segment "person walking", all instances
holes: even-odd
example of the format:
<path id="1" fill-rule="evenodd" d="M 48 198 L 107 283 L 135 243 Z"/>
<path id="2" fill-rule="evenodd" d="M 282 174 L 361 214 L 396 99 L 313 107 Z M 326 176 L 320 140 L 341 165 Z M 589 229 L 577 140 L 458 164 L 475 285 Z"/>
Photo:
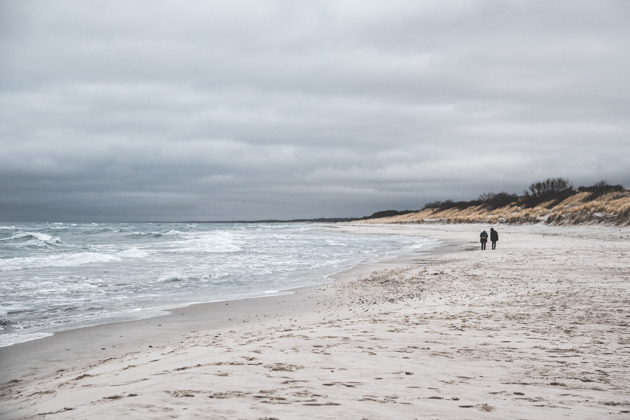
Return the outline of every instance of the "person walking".
<path id="1" fill-rule="evenodd" d="M 496 242 L 499 240 L 497 231 L 492 228 L 491 227 L 490 238 L 492 245 L 492 250 L 495 250 L 496 248 Z"/>
<path id="2" fill-rule="evenodd" d="M 488 235 L 486 231 L 485 230 L 481 232 L 480 237 L 481 246 L 481 250 L 485 250 L 486 248 L 486 244 L 488 239 Z"/>

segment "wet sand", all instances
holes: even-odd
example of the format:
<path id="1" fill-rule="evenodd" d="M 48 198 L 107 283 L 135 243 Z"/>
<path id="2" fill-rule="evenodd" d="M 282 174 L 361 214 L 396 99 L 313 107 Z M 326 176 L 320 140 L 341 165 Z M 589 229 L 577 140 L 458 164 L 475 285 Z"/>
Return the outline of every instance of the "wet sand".
<path id="1" fill-rule="evenodd" d="M 341 224 L 338 229 L 418 235 L 443 240 L 438 252 L 417 254 L 386 262 L 366 265 L 344 273 L 329 285 L 296 290 L 292 295 L 193 306 L 177 310 L 169 316 L 63 332 L 47 338 L 0 349 L 0 419 L 152 418 L 268 418 L 469 419 L 630 418 L 630 228 L 602 227 L 495 226 L 501 236 L 496 250 L 480 251 L 476 240 L 479 231 L 490 227 L 474 225 L 430 225 L 358 226 Z"/>

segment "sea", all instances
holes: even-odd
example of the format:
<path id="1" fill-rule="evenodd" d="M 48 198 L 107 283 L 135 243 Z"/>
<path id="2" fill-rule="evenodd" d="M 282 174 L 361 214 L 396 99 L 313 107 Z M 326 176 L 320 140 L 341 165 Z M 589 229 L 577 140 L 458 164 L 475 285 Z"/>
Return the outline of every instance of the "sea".
<path id="1" fill-rule="evenodd" d="M 391 234 L 350 233 L 331 224 L 299 223 L 16 223 L 0 225 L 0 347 L 45 337 L 59 331 L 100 324 L 146 318 L 166 314 L 169 309 L 201 303 L 285 294 L 298 287 L 324 284 L 331 281 L 331 275 L 368 261 L 382 260 L 403 254 L 431 248 L 436 243 L 428 238 Z"/>

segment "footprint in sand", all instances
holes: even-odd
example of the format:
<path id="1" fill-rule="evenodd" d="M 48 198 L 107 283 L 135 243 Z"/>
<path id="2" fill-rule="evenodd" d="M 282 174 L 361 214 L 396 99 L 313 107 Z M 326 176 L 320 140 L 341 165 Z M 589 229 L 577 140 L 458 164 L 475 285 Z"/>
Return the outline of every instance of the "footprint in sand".
<path id="1" fill-rule="evenodd" d="M 345 382 L 347 383 L 341 382 L 334 382 L 330 383 L 325 383 L 321 385 L 326 386 L 332 386 L 339 385 L 344 386 L 350 388 L 354 388 L 357 386 L 363 385 L 363 383 L 361 382 Z"/>
<path id="2" fill-rule="evenodd" d="M 271 370 L 272 371 L 284 371 L 293 372 L 297 370 L 305 368 L 302 366 L 295 365 L 280 363 L 275 363 L 273 364 L 265 365 L 264 367 Z"/>

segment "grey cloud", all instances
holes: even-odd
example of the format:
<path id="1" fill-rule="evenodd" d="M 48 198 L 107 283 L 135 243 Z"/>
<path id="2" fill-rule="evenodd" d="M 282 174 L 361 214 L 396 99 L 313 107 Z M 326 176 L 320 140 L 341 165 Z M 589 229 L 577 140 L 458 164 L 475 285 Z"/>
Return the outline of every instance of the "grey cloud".
<path id="1" fill-rule="evenodd" d="M 628 153 L 630 48 L 627 44 L 630 7 L 623 1 L 552 3 L 540 1 L 405 1 L 291 2 L 287 1 L 185 2 L 84 2 L 68 0 L 53 3 L 0 1 L 0 109 L 0 218 L 71 219 L 207 219 L 360 216 L 386 208 L 418 208 L 426 201 L 449 198 L 468 199 L 489 191 L 519 192 L 537 178 L 563 175 L 582 185 L 606 179 L 613 183 L 630 184 L 630 172 L 622 157 Z"/>

